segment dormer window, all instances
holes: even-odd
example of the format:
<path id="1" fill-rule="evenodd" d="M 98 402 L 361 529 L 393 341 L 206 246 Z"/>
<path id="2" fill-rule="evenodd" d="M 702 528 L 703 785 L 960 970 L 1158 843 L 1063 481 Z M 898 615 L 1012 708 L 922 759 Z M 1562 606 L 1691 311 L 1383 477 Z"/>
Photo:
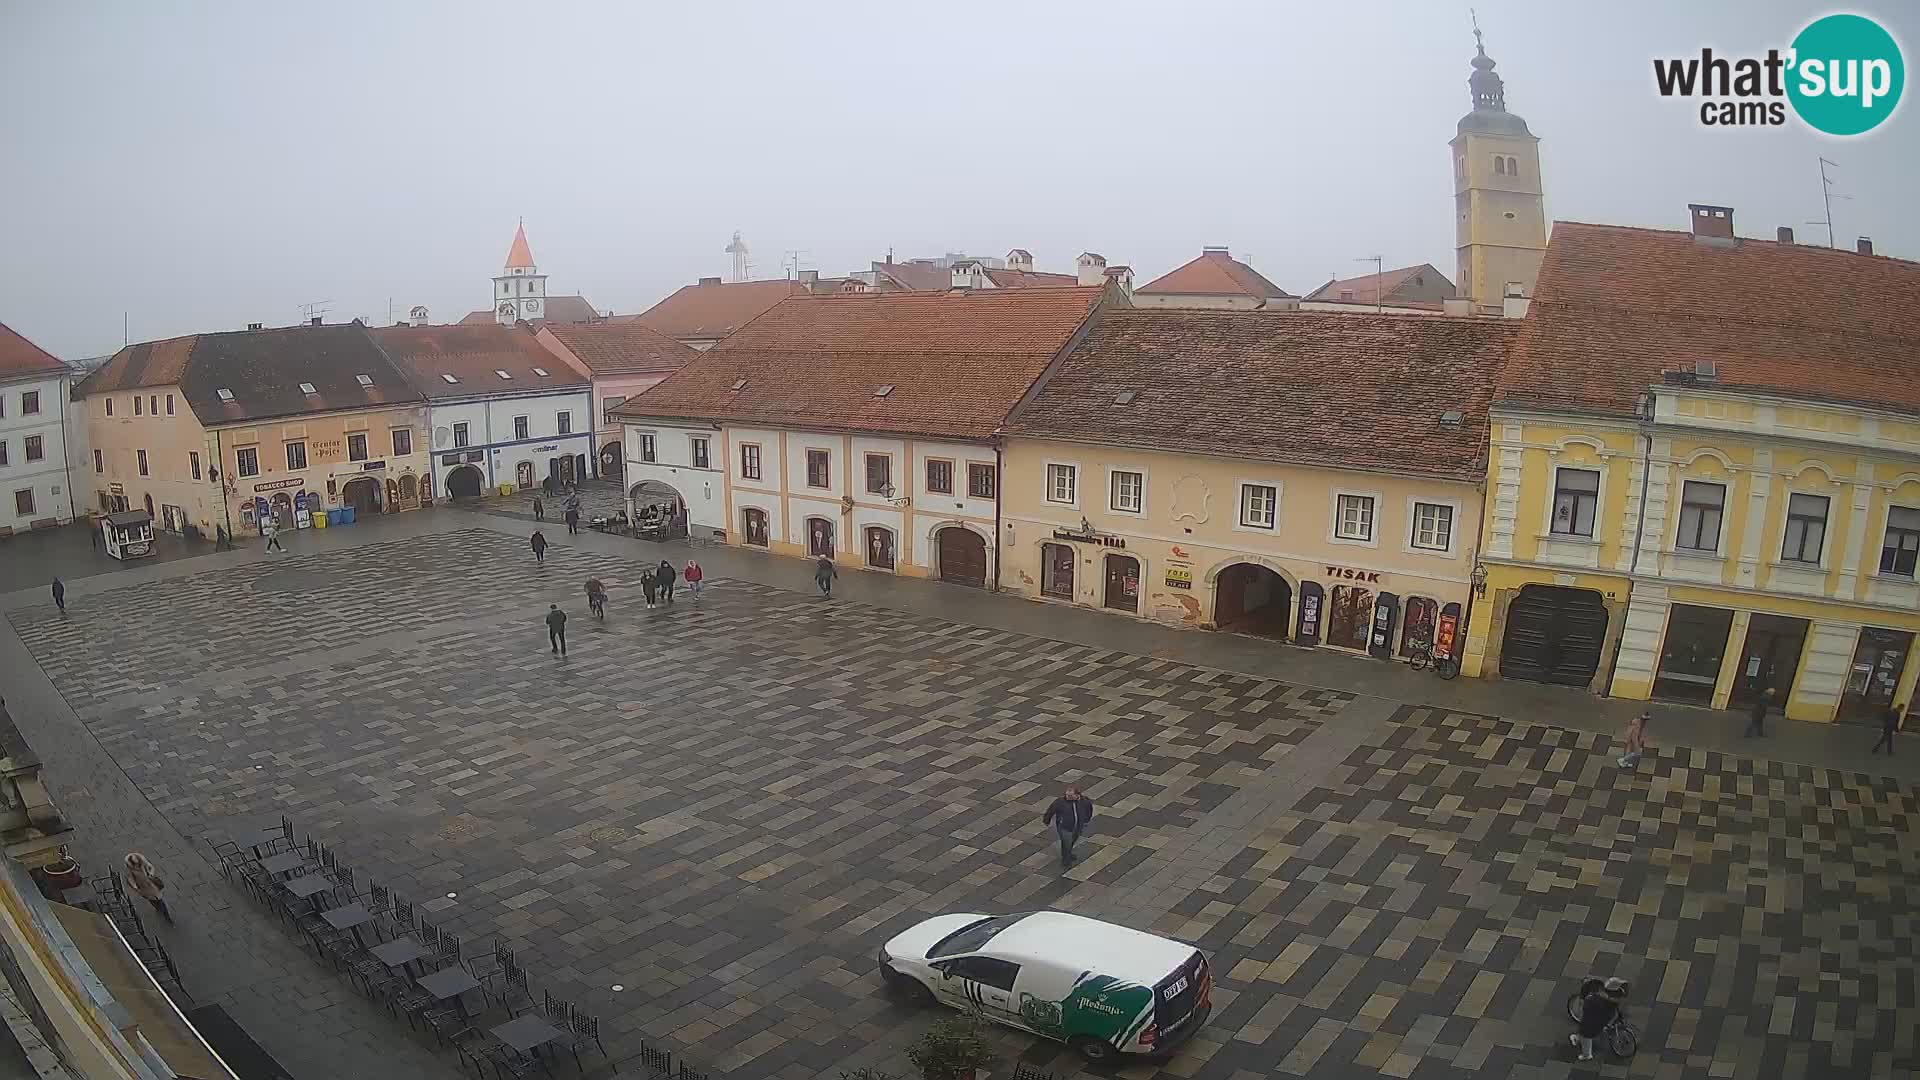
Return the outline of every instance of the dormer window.
<path id="1" fill-rule="evenodd" d="M 216 393 L 217 397 L 223 402 L 232 402 L 234 399 L 234 393 L 228 388 L 217 388 Z"/>
<path id="2" fill-rule="evenodd" d="M 363 387 L 371 387 L 373 384 L 373 380 L 370 375 L 362 373 L 356 375 L 356 380 L 359 385 Z"/>
<path id="3" fill-rule="evenodd" d="M 541 367 L 533 367 L 532 370 L 535 375 L 541 377 L 549 377 L 550 373 L 545 369 Z"/>
<path id="4" fill-rule="evenodd" d="M 885 384 L 876 389 L 872 395 L 876 398 L 887 398 L 892 394 L 895 388 L 895 384 Z"/>
<path id="5" fill-rule="evenodd" d="M 745 388 L 748 383 L 747 379 L 742 378 L 734 382 L 731 387 L 732 391 L 737 392 Z"/>
<path id="6" fill-rule="evenodd" d="M 307 382 L 302 382 L 298 384 L 300 389 L 305 395 L 316 395 L 317 391 L 313 383 Z"/>
<path id="7" fill-rule="evenodd" d="M 503 369 L 496 369 L 495 373 L 501 380 L 510 380 L 512 377 L 510 373 Z"/>

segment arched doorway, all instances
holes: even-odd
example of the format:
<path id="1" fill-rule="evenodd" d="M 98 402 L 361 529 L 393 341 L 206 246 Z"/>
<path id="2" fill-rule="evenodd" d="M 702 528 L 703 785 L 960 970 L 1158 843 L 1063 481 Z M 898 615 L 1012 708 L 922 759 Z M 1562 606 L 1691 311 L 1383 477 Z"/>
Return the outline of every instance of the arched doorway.
<path id="1" fill-rule="evenodd" d="M 806 519 L 807 552 L 809 556 L 832 558 L 835 554 L 834 539 L 834 523 L 827 519 L 815 517 Z"/>
<path id="2" fill-rule="evenodd" d="M 750 507 L 743 510 L 743 540 L 746 545 L 764 547 L 768 547 L 768 516 L 764 510 Z"/>
<path id="3" fill-rule="evenodd" d="M 535 469 L 533 462 L 524 460 L 516 463 L 515 468 L 515 474 L 516 486 L 523 491 L 534 486 Z"/>
<path id="4" fill-rule="evenodd" d="M 482 473 L 478 468 L 470 464 L 464 464 L 452 470 L 448 475 L 446 481 L 446 489 L 450 498 L 476 497 L 480 495 L 484 480 Z"/>
<path id="5" fill-rule="evenodd" d="M 341 489 L 342 504 L 353 508 L 358 516 L 370 515 L 378 512 L 380 504 L 380 489 L 379 482 L 369 477 L 357 477 L 347 482 Z"/>
<path id="6" fill-rule="evenodd" d="M 1139 604 L 1140 569 L 1138 560 L 1132 556 L 1110 553 L 1105 556 L 1105 606 L 1114 609 L 1137 613 Z"/>
<path id="7" fill-rule="evenodd" d="M 623 452 L 621 442 L 608 442 L 599 452 L 600 472 L 602 478 L 617 481 L 623 477 Z"/>
<path id="8" fill-rule="evenodd" d="M 864 547 L 867 567 L 889 571 L 895 569 L 895 535 L 893 530 L 880 526 L 870 526 L 865 529 L 865 543 Z"/>
<path id="9" fill-rule="evenodd" d="M 275 494 L 272 499 L 272 516 L 277 527 L 282 530 L 293 529 L 295 522 L 295 517 L 293 501 L 291 495 L 284 491 Z"/>
<path id="10" fill-rule="evenodd" d="M 402 504 L 412 506 L 418 505 L 419 487 L 416 477 L 410 473 L 401 475 L 399 482 L 399 496 Z"/>
<path id="11" fill-rule="evenodd" d="M 978 534 L 962 526 L 950 526 L 939 529 L 935 536 L 938 555 L 940 580 L 973 587 L 985 587 L 987 572 L 987 558 L 985 540 Z"/>
<path id="12" fill-rule="evenodd" d="M 1219 572 L 1216 580 L 1214 625 L 1217 629 L 1286 640 L 1291 620 L 1292 604 L 1292 589 L 1285 577 L 1269 567 L 1245 562 L 1234 564 Z"/>

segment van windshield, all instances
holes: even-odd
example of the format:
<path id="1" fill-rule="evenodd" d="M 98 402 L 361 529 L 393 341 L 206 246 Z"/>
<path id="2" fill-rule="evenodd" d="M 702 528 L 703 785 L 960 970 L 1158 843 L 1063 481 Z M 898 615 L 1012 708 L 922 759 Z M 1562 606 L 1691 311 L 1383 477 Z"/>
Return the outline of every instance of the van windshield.
<path id="1" fill-rule="evenodd" d="M 927 958 L 932 959 L 974 952 L 984 947 L 989 940 L 1003 930 L 1024 918 L 1031 913 L 1021 913 L 991 917 L 969 924 L 938 942 L 927 952 Z"/>

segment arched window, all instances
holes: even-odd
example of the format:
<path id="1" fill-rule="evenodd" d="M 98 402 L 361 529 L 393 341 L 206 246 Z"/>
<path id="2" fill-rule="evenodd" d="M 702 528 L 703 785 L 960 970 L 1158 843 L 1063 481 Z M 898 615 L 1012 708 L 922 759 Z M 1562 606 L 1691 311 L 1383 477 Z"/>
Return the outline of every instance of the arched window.
<path id="1" fill-rule="evenodd" d="M 1496 154 L 1494 160 L 1496 175 L 1506 175 L 1506 160 L 1504 156 Z"/>

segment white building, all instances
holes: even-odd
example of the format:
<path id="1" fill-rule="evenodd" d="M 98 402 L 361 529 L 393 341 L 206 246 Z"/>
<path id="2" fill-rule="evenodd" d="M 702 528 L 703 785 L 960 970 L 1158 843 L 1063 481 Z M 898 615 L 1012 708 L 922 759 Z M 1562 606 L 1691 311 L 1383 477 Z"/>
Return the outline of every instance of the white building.
<path id="1" fill-rule="evenodd" d="M 73 373 L 65 364 L 0 323 L 0 536 L 32 528 L 56 525 L 73 519 L 74 509 L 68 477 L 69 455 L 74 445 L 85 446 L 85 432 L 69 423 L 69 402 Z"/>
<path id="2" fill-rule="evenodd" d="M 452 497 L 470 497 L 497 490 L 502 484 L 526 489 L 551 478 L 560 483 L 582 481 L 590 477 L 594 432 L 590 379 L 537 343 L 531 327 L 467 324 L 455 326 L 389 327 L 372 332 L 376 341 L 415 388 L 428 398 L 436 490 Z"/>

